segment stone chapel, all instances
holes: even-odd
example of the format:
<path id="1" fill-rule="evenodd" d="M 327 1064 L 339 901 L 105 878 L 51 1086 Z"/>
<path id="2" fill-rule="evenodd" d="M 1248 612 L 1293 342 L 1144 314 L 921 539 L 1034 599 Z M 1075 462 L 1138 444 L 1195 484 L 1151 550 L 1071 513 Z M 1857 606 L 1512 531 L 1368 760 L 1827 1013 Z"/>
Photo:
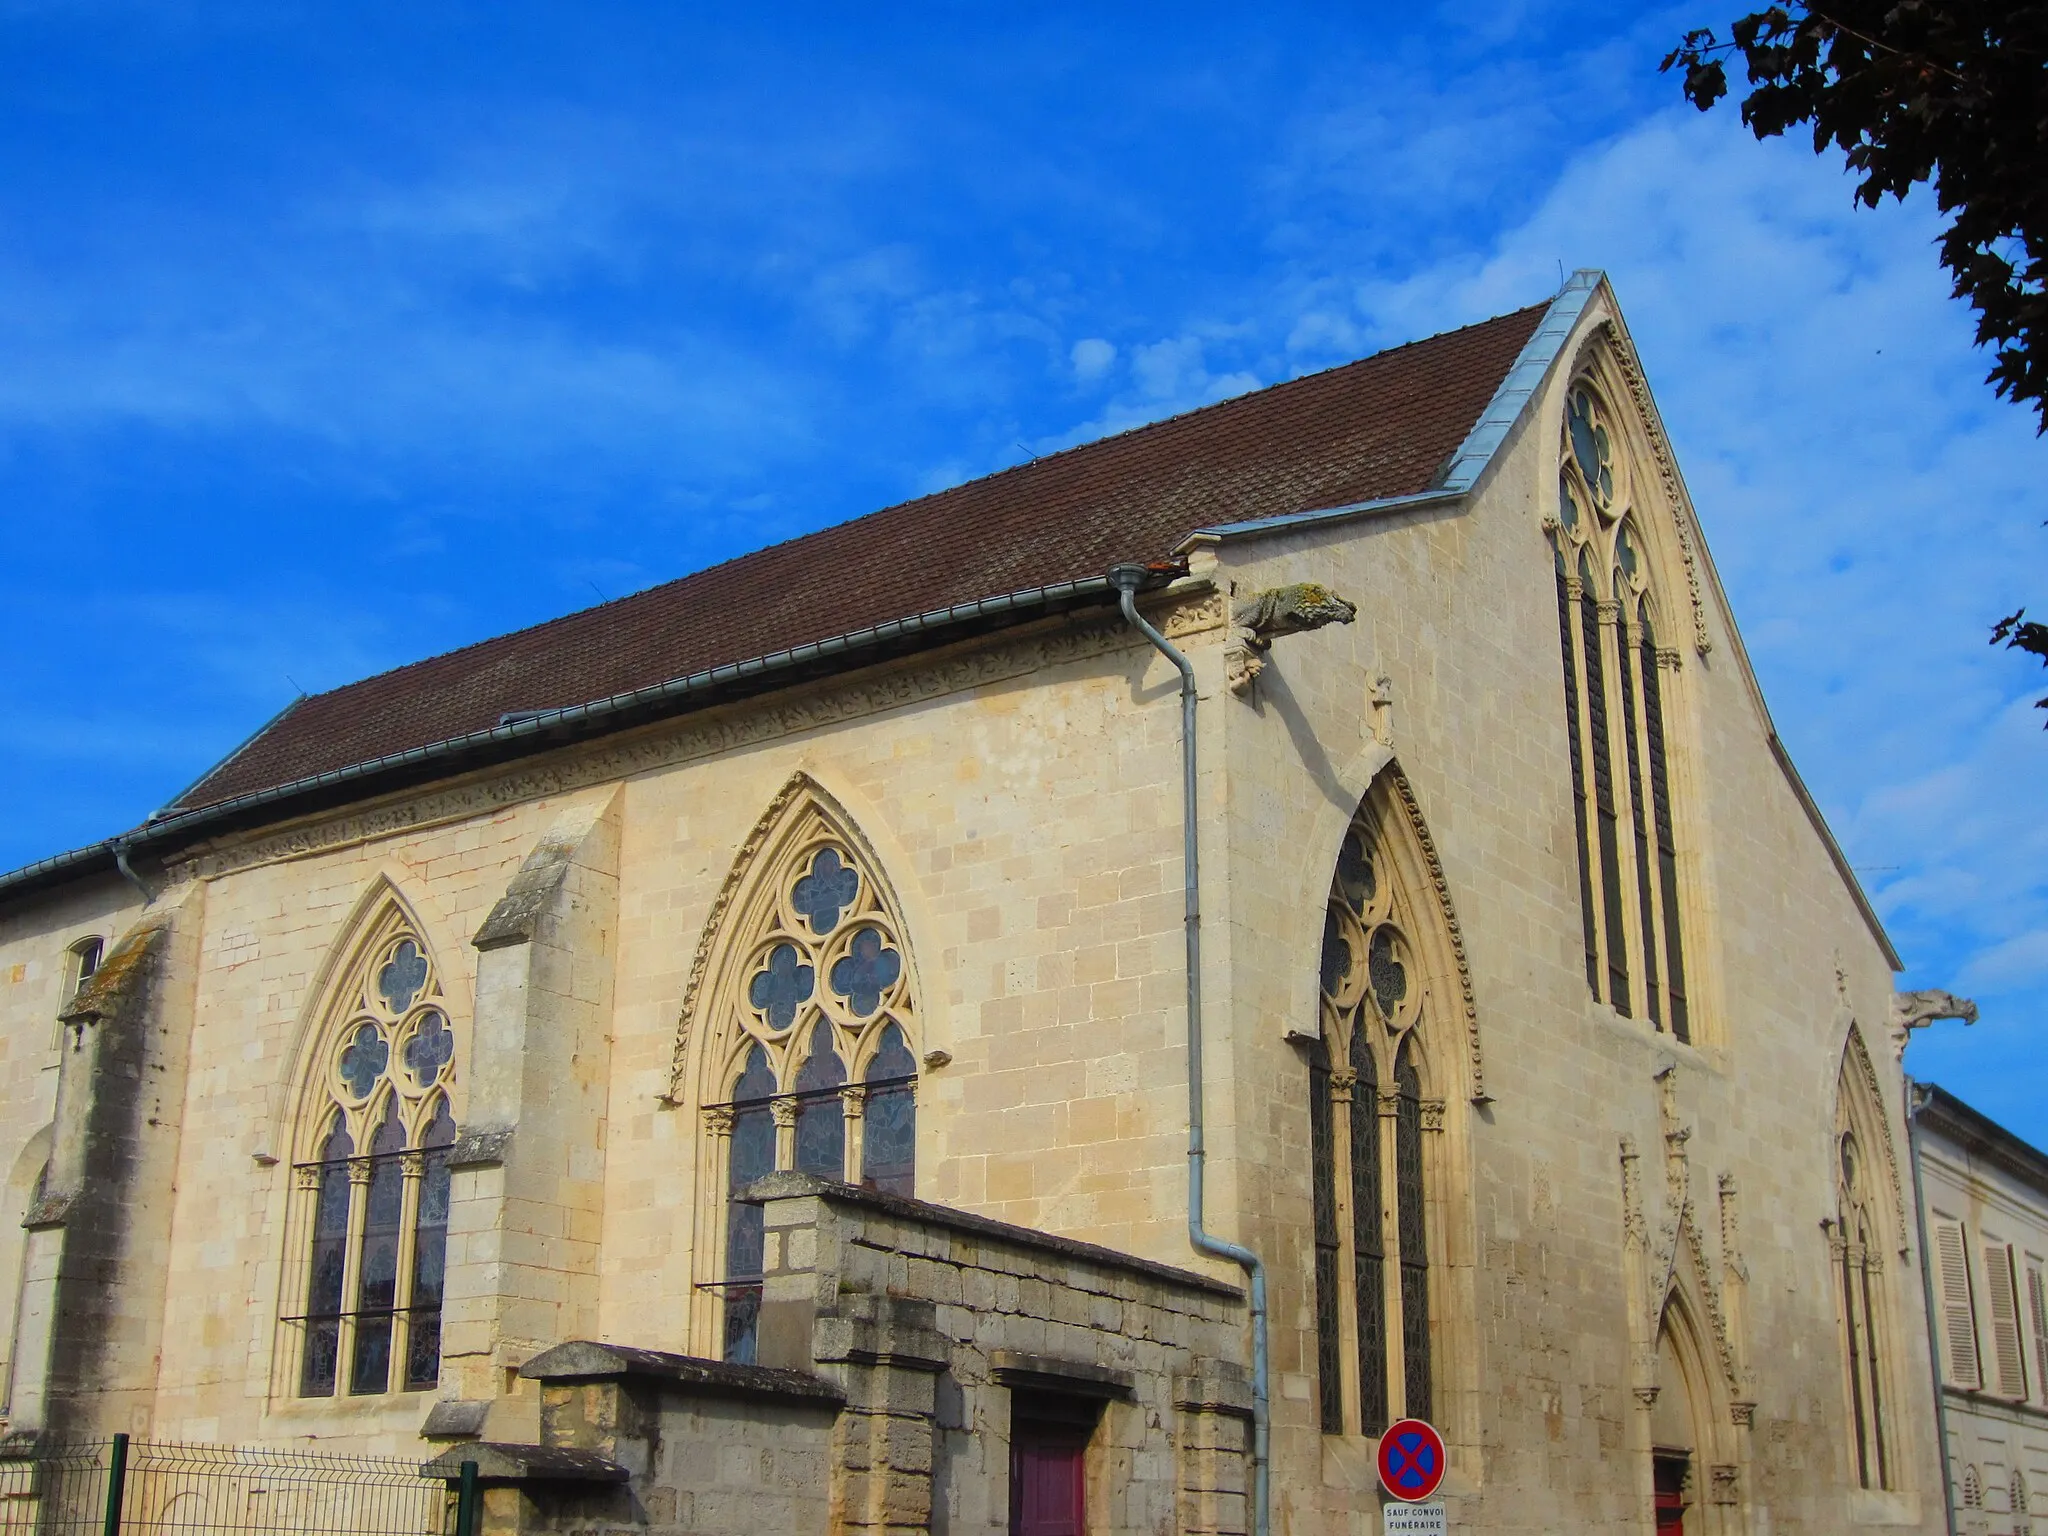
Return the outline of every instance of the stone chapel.
<path id="1" fill-rule="evenodd" d="M 1900 962 L 1776 735 L 1609 283 L 1582 271 L 1545 303 L 1044 458 L 519 632 L 298 701 L 140 827 L 0 877 L 0 1449 L 117 1432 L 215 1444 L 325 1446 L 479 1462 L 494 1531 L 1375 1534 L 1384 1520 L 1374 1453 L 1390 1423 L 1427 1418 L 1448 1443 L 1444 1501 L 1455 1531 L 1813 1536 L 1944 1527 L 1892 983 Z"/>

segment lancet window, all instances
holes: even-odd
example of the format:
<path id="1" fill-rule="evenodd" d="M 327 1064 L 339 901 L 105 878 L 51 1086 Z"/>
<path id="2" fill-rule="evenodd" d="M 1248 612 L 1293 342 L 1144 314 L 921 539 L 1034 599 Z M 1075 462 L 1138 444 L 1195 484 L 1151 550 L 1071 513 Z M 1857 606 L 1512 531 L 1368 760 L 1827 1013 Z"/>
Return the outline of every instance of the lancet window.
<path id="1" fill-rule="evenodd" d="M 409 925 L 385 922 L 386 931 L 342 984 L 334 1024 L 315 1045 L 303 1122 L 310 1140 L 294 1169 L 295 1271 L 300 1305 L 286 1321 L 296 1337 L 296 1394 L 310 1398 L 431 1390 L 438 1383 L 454 1119 L 450 1100 L 456 1045 L 429 950 Z"/>
<path id="2" fill-rule="evenodd" d="M 1428 1194 L 1429 1136 L 1441 1126 L 1442 1104 L 1426 1097 L 1420 1026 L 1431 1003 L 1410 938 L 1410 923 L 1375 797 L 1369 797 L 1346 833 L 1327 902 L 1319 981 L 1320 1037 L 1308 1047 L 1319 1406 L 1323 1432 L 1376 1435 L 1396 1418 L 1430 1416 L 1432 1401 L 1432 1286 Z"/>
<path id="3" fill-rule="evenodd" d="M 1573 791 L 1585 966 L 1590 989 L 1624 1016 L 1643 1016 L 1681 1040 L 1691 1039 L 1670 764 L 1666 738 L 1666 680 L 1680 654 L 1657 643 L 1657 603 L 1634 484 L 1612 416 L 1590 381 L 1580 381 L 1567 397 L 1556 517 L 1550 519 Z"/>
<path id="4" fill-rule="evenodd" d="M 725 1045 L 705 1119 L 724 1167 L 723 1278 L 712 1286 L 724 1300 L 723 1349 L 726 1359 L 753 1361 L 763 1254 L 763 1211 L 740 1198 L 755 1181 L 773 1170 L 792 1170 L 908 1196 L 915 1185 L 915 1002 L 900 921 L 870 862 L 816 812 L 798 819 L 798 835 L 788 838 L 755 889 L 722 994 L 714 1000 Z"/>
<path id="5" fill-rule="evenodd" d="M 1839 1083 L 1835 1151 L 1836 1211 L 1828 1232 L 1835 1276 L 1851 1457 L 1860 1486 L 1878 1490 L 1898 1487 L 1889 1408 L 1895 1389 L 1890 1310 L 1885 1289 L 1885 1253 L 1898 1248 L 1886 1202 L 1894 1170 L 1880 1106 L 1866 1079 L 1867 1057 L 1859 1039 L 1852 1034 Z"/>

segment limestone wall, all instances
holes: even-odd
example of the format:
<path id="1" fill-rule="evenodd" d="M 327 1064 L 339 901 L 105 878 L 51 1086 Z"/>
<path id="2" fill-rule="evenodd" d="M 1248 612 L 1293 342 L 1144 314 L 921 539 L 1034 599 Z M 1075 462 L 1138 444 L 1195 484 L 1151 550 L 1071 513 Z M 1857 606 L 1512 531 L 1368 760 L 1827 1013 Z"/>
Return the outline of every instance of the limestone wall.
<path id="1" fill-rule="evenodd" d="M 490 1530 L 707 1536 L 739 1529 L 803 1533 L 925 1530 L 1008 1531 L 1013 1410 L 1020 1395 L 1064 1401 L 1092 1425 L 1085 1454 L 1089 1530 L 1110 1533 L 1244 1533 L 1248 1404 L 1242 1296 L 1201 1277 L 927 1204 L 781 1173 L 757 1185 L 769 1233 L 761 1366 L 738 1367 L 632 1348 L 570 1342 L 535 1358 L 524 1372 L 541 1384 L 541 1459 L 530 1468 L 521 1449 L 489 1444 L 446 1452 L 438 1466 L 476 1458 L 486 1474 Z M 548 1452 L 603 1458 L 599 1464 L 549 1466 Z M 620 1484 L 595 1480 L 615 1467 Z"/>

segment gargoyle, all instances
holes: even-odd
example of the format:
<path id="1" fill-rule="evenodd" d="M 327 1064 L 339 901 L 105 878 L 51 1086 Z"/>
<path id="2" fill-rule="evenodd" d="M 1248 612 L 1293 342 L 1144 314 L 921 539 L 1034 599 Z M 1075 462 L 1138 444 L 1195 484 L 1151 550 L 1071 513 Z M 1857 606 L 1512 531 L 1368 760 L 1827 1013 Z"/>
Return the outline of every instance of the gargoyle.
<path id="1" fill-rule="evenodd" d="M 1912 1031 L 1939 1019 L 1958 1019 L 1967 1025 L 1976 1022 L 1980 1013 L 1974 1001 L 1959 997 L 1945 990 L 1929 989 L 1894 993 L 1892 1005 L 1891 1031 L 1895 1048 L 1901 1058 Z"/>
<path id="2" fill-rule="evenodd" d="M 1357 607 L 1320 584 L 1310 582 L 1267 589 L 1232 605 L 1228 681 L 1232 692 L 1244 693 L 1264 669 L 1264 654 L 1278 637 L 1311 631 L 1332 623 L 1350 624 L 1355 619 Z"/>

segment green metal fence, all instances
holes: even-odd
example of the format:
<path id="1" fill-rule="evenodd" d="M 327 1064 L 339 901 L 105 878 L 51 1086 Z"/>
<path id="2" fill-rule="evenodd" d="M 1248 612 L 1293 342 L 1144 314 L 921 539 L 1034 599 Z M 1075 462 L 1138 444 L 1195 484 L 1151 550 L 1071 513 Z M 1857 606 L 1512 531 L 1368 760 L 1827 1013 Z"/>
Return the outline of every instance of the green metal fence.
<path id="1" fill-rule="evenodd" d="M 0 1532 L 60 1536 L 238 1536 L 289 1532 L 309 1536 L 476 1536 L 479 1521 L 475 1463 L 464 1462 L 459 1486 L 422 1474 L 417 1461 L 281 1449 L 154 1442 L 117 1435 L 109 1441 L 38 1445 L 13 1453 L 0 1450 Z"/>

